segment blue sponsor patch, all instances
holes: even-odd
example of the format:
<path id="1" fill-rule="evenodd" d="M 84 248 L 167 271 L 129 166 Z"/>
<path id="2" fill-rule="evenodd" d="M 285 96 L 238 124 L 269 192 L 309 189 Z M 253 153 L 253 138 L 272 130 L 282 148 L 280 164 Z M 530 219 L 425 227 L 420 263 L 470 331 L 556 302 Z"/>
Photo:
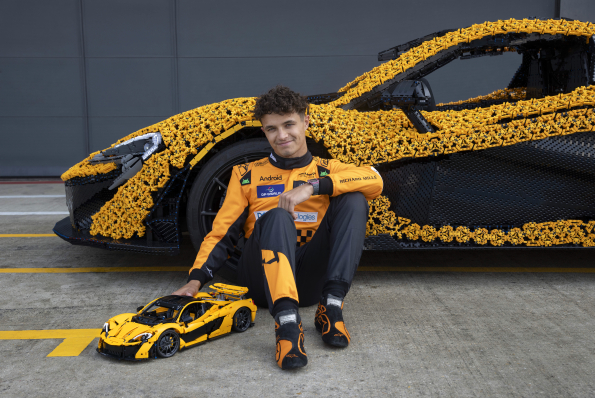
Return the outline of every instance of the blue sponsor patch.
<path id="1" fill-rule="evenodd" d="M 281 195 L 284 192 L 285 186 L 284 184 L 278 184 L 274 185 L 267 185 L 257 186 L 257 198 L 261 198 L 274 197 Z"/>

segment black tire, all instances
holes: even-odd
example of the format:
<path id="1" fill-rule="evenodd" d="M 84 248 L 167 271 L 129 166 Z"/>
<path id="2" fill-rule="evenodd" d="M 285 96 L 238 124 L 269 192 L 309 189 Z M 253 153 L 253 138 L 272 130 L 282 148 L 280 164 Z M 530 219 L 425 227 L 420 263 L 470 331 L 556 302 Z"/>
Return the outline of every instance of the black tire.
<path id="1" fill-rule="evenodd" d="M 180 338 L 177 332 L 171 329 L 163 332 L 157 341 L 155 345 L 156 352 L 158 356 L 164 358 L 168 358 L 174 355 L 178 350 L 180 346 Z"/>
<path id="2" fill-rule="evenodd" d="M 233 166 L 238 164 L 251 162 L 268 156 L 272 149 L 265 138 L 255 138 L 236 143 L 224 148 L 210 159 L 204 166 L 193 182 L 188 198 L 187 209 L 187 226 L 193 246 L 198 251 L 204 238 L 211 230 L 216 215 L 223 203 L 229 180 L 231 176 Z M 233 261 L 227 261 L 219 271 L 219 275 L 232 282 L 237 281 L 237 267 Z"/>
<path id="3" fill-rule="evenodd" d="M 236 332 L 243 332 L 247 330 L 250 326 L 251 322 L 251 310 L 246 307 L 242 307 L 237 310 L 233 317 L 233 321 L 232 330 Z"/>

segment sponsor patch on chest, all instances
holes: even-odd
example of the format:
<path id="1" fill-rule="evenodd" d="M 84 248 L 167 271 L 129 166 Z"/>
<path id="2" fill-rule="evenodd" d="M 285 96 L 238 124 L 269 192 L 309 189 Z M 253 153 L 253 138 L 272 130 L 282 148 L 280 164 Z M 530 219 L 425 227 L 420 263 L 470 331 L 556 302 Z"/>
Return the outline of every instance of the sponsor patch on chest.
<path id="1" fill-rule="evenodd" d="M 269 182 L 276 181 L 280 181 L 282 180 L 282 176 L 280 175 L 271 175 L 269 176 L 260 176 L 259 182 L 260 181 L 264 181 Z"/>
<path id="2" fill-rule="evenodd" d="M 257 198 L 262 198 L 275 197 L 280 195 L 284 192 L 284 188 L 285 188 L 284 184 L 275 184 L 273 185 L 267 185 L 257 186 Z"/>
<path id="3" fill-rule="evenodd" d="M 298 218 L 294 221 L 297 222 L 317 222 L 317 218 L 318 214 L 317 212 L 295 212 Z M 254 214 L 255 214 L 255 218 L 258 219 L 268 211 L 255 211 Z"/>
<path id="4" fill-rule="evenodd" d="M 316 172 L 310 172 L 312 173 L 304 172 L 299 174 L 298 173 L 298 178 L 300 178 L 311 179 L 316 178 Z"/>

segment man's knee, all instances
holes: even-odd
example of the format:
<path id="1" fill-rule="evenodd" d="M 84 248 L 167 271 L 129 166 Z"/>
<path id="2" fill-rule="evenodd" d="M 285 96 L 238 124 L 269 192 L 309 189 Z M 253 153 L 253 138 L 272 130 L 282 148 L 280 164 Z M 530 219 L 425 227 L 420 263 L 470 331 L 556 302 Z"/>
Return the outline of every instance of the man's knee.
<path id="1" fill-rule="evenodd" d="M 271 222 L 275 223 L 284 222 L 290 222 L 293 226 L 294 221 L 289 212 L 284 209 L 280 208 L 274 208 L 264 213 L 266 214 L 261 215 L 257 221 L 262 224 Z"/>
<path id="2" fill-rule="evenodd" d="M 369 210 L 368 203 L 364 195 L 360 192 L 349 192 L 338 196 L 333 199 L 338 202 L 337 204 L 341 207 L 349 210 L 355 212 L 361 211 L 367 214 Z"/>

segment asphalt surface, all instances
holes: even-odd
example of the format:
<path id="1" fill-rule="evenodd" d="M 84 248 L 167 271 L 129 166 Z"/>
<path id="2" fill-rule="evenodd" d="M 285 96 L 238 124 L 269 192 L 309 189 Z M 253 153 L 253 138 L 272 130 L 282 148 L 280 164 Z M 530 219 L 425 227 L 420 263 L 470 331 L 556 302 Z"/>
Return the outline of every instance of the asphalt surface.
<path id="1" fill-rule="evenodd" d="M 31 195 L 64 195 L 62 184 L 0 184 L 0 396 L 15 397 L 47 396 L 82 397 L 108 396 L 179 397 L 277 396 L 518 397 L 591 397 L 595 395 L 595 279 L 592 250 L 537 249 L 454 251 L 365 252 L 352 287 L 345 301 L 344 317 L 353 341 L 346 350 L 324 346 L 314 326 L 315 306 L 301 309 L 309 363 L 306 368 L 289 372 L 280 371 L 275 362 L 274 322 L 266 309 L 258 309 L 255 327 L 176 354 L 173 358 L 131 363 L 108 359 L 96 353 L 97 337 L 55 338 L 61 333 L 84 333 L 79 330 L 99 329 L 107 319 L 171 292 L 186 282 L 186 272 L 167 270 L 172 267 L 190 267 L 195 255 L 187 239 L 182 255 L 174 257 L 159 257 L 73 246 L 56 237 L 7 237 L 12 234 L 50 234 L 54 223 L 67 215 L 1 215 L 9 213 L 67 212 L 63 198 L 26 196 Z M 160 267 L 163 271 L 56 273 L 54 269 L 87 267 Z"/>

